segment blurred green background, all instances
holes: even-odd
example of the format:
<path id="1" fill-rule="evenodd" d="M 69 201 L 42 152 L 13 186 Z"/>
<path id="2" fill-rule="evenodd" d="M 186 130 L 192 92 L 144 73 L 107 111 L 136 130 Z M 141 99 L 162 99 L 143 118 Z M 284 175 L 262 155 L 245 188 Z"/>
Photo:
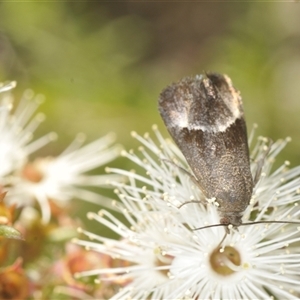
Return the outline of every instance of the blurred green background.
<path id="1" fill-rule="evenodd" d="M 0 2 L 0 81 L 18 80 L 16 95 L 20 96 L 24 89 L 30 87 L 36 92 L 44 94 L 47 100 L 40 109 L 47 114 L 47 120 L 38 130 L 38 135 L 55 130 L 59 136 L 59 141 L 44 149 L 44 154 L 58 153 L 67 146 L 78 132 L 86 132 L 89 142 L 109 132 L 116 132 L 119 142 L 128 149 L 137 147 L 137 142 L 131 138 L 130 133 L 133 129 L 141 134 L 151 130 L 152 124 L 157 124 L 163 133 L 167 134 L 157 110 L 157 99 L 160 92 L 166 85 L 183 77 L 209 71 L 215 71 L 228 74 L 232 79 L 235 87 L 242 92 L 249 131 L 254 123 L 259 123 L 257 133 L 274 139 L 291 136 L 293 140 L 283 152 L 282 160 L 290 160 L 293 165 L 300 164 L 300 2 L 267 3 L 243 2 L 196 3 L 190 2 L 133 2 L 124 0 L 120 2 L 43 2 Z M 128 162 L 120 159 L 110 164 L 126 168 L 134 167 Z"/>

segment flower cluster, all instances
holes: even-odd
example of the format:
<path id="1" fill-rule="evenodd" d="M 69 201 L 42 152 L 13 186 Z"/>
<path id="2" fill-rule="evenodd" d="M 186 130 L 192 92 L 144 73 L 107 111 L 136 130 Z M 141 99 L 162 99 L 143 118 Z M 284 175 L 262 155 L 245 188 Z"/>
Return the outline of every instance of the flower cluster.
<path id="1" fill-rule="evenodd" d="M 76 229 L 79 225 L 79 221 L 70 215 L 70 201 L 75 198 L 99 204 L 103 207 L 111 207 L 111 199 L 101 196 L 97 189 L 109 187 L 107 180 L 121 180 L 120 176 L 111 174 L 107 175 L 90 175 L 91 171 L 109 162 L 118 156 L 120 152 L 120 146 L 113 144 L 115 139 L 114 134 L 109 134 L 84 146 L 85 137 L 80 133 L 71 144 L 58 157 L 37 157 L 37 150 L 56 139 L 56 133 L 50 133 L 38 139 L 34 139 L 34 131 L 44 119 L 44 115 L 36 112 L 43 99 L 42 95 L 36 95 L 30 90 L 25 91 L 18 105 L 14 108 L 11 90 L 17 85 L 12 82 L 0 86 L 0 299 L 52 299 L 56 297 L 54 288 L 60 286 L 70 291 L 69 297 L 75 288 L 78 295 L 86 297 L 94 292 L 95 286 L 88 283 L 71 280 L 74 273 L 92 266 L 100 266 L 94 262 L 99 260 L 99 254 L 85 254 L 79 251 L 70 251 L 68 243 L 72 237 L 76 236 Z"/>
<path id="2" fill-rule="evenodd" d="M 43 96 L 34 94 L 30 89 L 25 92 L 16 110 L 12 114 L 13 100 L 9 91 L 15 87 L 15 83 L 10 83 L 0 88 L 1 95 L 0 104 L 0 177 L 2 186 L 10 188 L 6 199 L 11 205 L 15 203 L 19 206 L 34 206 L 37 202 L 40 207 L 44 224 L 49 222 L 51 216 L 50 201 L 56 202 L 59 206 L 74 198 L 78 198 L 91 202 L 106 205 L 104 197 L 87 189 L 88 186 L 92 187 L 107 186 L 107 181 L 112 176 L 102 175 L 87 175 L 89 171 L 106 164 L 115 158 L 120 153 L 120 146 L 111 146 L 115 139 L 114 134 L 110 134 L 87 145 L 83 146 L 85 139 L 84 134 L 79 134 L 67 149 L 57 157 L 39 157 L 31 162 L 30 155 L 56 138 L 56 134 L 52 132 L 38 139 L 33 140 L 34 131 L 44 119 L 44 115 L 40 113 L 33 115 L 43 100 Z"/>
<path id="3" fill-rule="evenodd" d="M 196 228 L 219 223 L 216 203 L 210 199 L 206 199 L 188 173 L 188 166 L 178 148 L 169 140 L 164 139 L 154 125 L 155 141 L 147 133 L 143 138 L 135 133 L 131 134 L 143 145 L 139 148 L 140 155 L 130 151 L 121 153 L 137 165 L 138 171 L 128 171 L 110 168 L 109 172 L 128 177 L 128 184 L 112 182 L 119 200 L 115 205 L 123 215 L 126 221 L 121 221 L 105 209 L 97 213 L 89 213 L 88 217 L 106 226 L 110 230 L 119 235 L 119 240 L 102 236 L 80 229 L 90 240 L 74 240 L 78 244 L 112 258 L 111 265 L 78 273 L 76 277 L 96 276 L 96 282 L 110 283 L 116 291 L 112 299 L 299 299 L 300 293 L 299 281 L 300 277 L 300 228 L 298 224 L 284 223 L 257 224 L 241 226 L 237 230 L 233 230 L 223 239 L 225 231 L 223 227 L 210 227 L 198 230 Z M 264 162 L 260 179 L 256 186 L 249 206 L 243 215 L 243 222 L 276 221 L 288 221 L 299 222 L 300 211 L 297 204 L 300 199 L 300 167 L 288 169 L 288 161 L 272 172 L 272 167 L 277 155 L 290 139 L 277 141 L 270 148 L 268 139 L 260 137 L 252 152 L 251 159 L 251 167 L 254 174 L 261 166 L 262 158 Z"/>
<path id="4" fill-rule="evenodd" d="M 206 199 L 197 185 L 183 155 L 172 141 L 164 138 L 154 125 L 155 140 L 148 134 L 141 136 L 133 131 L 132 136 L 141 143 L 137 155 L 133 150 L 121 152 L 122 156 L 128 159 L 136 166 L 136 170 L 130 171 L 114 168 L 107 168 L 107 175 L 92 175 L 88 172 L 108 163 L 120 153 L 120 147 L 112 144 L 115 137 L 111 134 L 84 146 L 84 135 L 78 135 L 68 148 L 56 157 L 37 157 L 36 151 L 56 138 L 56 134 L 50 133 L 38 139 L 33 138 L 34 132 L 45 116 L 35 113 L 43 98 L 29 90 L 25 92 L 18 106 L 14 110 L 11 93 L 15 82 L 0 86 L 0 286 L 0 299 L 51 299 L 64 297 L 75 299 L 300 299 L 300 261 L 300 211 L 298 205 L 300 198 L 300 167 L 290 168 L 287 161 L 278 168 L 274 168 L 275 159 L 290 139 L 280 140 L 271 145 L 268 139 L 261 137 L 254 143 L 254 130 L 250 136 L 252 174 L 260 174 L 248 207 L 243 216 L 243 224 L 237 228 L 219 226 L 218 203 L 212 199 Z M 103 208 L 97 213 L 89 212 L 88 218 L 107 228 L 102 235 L 88 231 L 82 227 L 80 222 L 69 215 L 67 205 L 74 198 L 101 204 Z M 95 187 L 113 187 L 119 201 L 113 201 L 97 194 Z M 74 229 L 79 226 L 80 237 L 68 243 L 76 234 Z"/>

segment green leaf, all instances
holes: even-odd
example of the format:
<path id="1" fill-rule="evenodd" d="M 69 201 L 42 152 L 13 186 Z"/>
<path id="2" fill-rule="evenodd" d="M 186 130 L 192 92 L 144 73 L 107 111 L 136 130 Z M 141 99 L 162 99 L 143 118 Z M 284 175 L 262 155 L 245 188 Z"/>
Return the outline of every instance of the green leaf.
<path id="1" fill-rule="evenodd" d="M 14 228 L 10 226 L 4 225 L 0 225 L 0 236 L 3 236 L 10 239 L 14 239 L 23 240 L 23 238 L 20 232 Z"/>

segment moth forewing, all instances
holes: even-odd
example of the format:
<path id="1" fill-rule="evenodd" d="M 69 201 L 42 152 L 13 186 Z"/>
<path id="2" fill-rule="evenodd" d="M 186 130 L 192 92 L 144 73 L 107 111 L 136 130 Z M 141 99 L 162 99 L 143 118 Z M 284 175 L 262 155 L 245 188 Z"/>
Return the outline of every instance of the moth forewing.
<path id="1" fill-rule="evenodd" d="M 231 80 L 227 76 L 213 73 L 209 73 L 204 76 L 200 76 L 185 78 L 163 90 L 159 99 L 159 111 L 169 132 L 185 157 L 199 184 L 201 190 L 207 198 L 215 198 L 219 205 L 218 208 L 221 224 L 231 224 L 236 227 L 242 223 L 241 219 L 244 211 L 248 206 L 253 190 L 253 182 L 250 165 L 246 126 L 240 93 L 232 86 Z"/>

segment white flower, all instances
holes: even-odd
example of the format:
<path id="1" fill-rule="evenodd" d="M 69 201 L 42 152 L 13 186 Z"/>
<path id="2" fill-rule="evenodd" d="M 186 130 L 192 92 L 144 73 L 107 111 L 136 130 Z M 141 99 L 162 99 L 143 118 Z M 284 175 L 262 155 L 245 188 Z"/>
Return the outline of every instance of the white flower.
<path id="1" fill-rule="evenodd" d="M 44 119 L 44 114 L 38 114 L 34 117 L 32 117 L 38 107 L 43 100 L 43 96 L 39 95 L 34 96 L 32 91 L 28 90 L 24 93 L 19 105 L 13 115 L 11 112 L 13 105 L 13 99 L 9 91 L 17 85 L 13 82 L 3 86 L 0 90 L 1 95 L 0 110 L 0 177 L 2 180 L 2 184 L 5 184 L 6 179 L 4 177 L 9 175 L 16 170 L 20 169 L 26 162 L 29 155 L 46 144 L 51 140 L 55 139 L 56 135 L 51 133 L 32 142 L 34 131 Z"/>
<path id="2" fill-rule="evenodd" d="M 83 135 L 79 134 L 72 144 L 62 153 L 56 157 L 38 158 L 32 163 L 26 164 L 19 174 L 11 178 L 13 185 L 8 196 L 8 200 L 12 203 L 20 203 L 20 198 L 23 205 L 32 205 L 36 199 L 40 205 L 42 212 L 43 222 L 49 222 L 50 214 L 49 200 L 55 201 L 58 205 L 62 205 L 66 202 L 76 198 L 95 203 L 101 204 L 104 206 L 110 206 L 105 203 L 108 199 L 91 190 L 86 187 L 103 187 L 108 186 L 107 181 L 113 179 L 120 178 L 120 176 L 106 175 L 90 175 L 86 173 L 113 160 L 120 152 L 119 145 L 111 146 L 115 138 L 113 134 L 109 134 L 104 137 L 82 147 L 81 146 L 85 140 Z"/>
<path id="3" fill-rule="evenodd" d="M 108 255 L 115 259 L 129 262 L 130 265 L 88 271 L 77 276 L 99 275 L 100 280 L 125 281 L 113 299 L 284 299 L 300 299 L 300 253 L 299 246 L 300 238 L 299 225 L 277 223 L 240 226 L 238 231 L 233 231 L 222 241 L 225 232 L 223 227 L 212 227 L 199 230 L 192 229 L 219 223 L 216 203 L 210 198 L 206 205 L 198 203 L 188 203 L 179 209 L 176 207 L 190 200 L 203 200 L 204 197 L 188 175 L 178 167 L 188 168 L 183 156 L 172 142 L 163 139 L 159 132 L 153 127 L 159 143 L 159 147 L 147 135 L 143 138 L 134 133 L 134 137 L 144 145 L 140 148 L 142 158 L 131 151 L 122 153 L 147 172 L 143 175 L 116 169 L 110 171 L 128 177 L 130 181 L 127 185 L 115 183 L 122 204 L 117 204 L 127 221 L 122 222 L 108 212 L 103 211 L 98 215 L 91 213 L 90 217 L 103 224 L 120 236 L 120 240 L 103 237 L 82 230 L 92 241 L 77 240 L 76 243 Z M 252 200 L 243 217 L 243 222 L 282 220 L 299 221 L 300 212 L 298 207 L 300 180 L 300 167 L 287 170 L 287 162 L 271 174 L 270 169 L 278 152 L 284 147 L 287 141 L 279 141 L 274 143 L 265 161 L 262 177 L 256 187 Z M 257 160 L 265 155 L 267 140 L 260 137 L 258 145 L 254 150 L 252 167 L 253 171 L 257 168 Z M 179 167 L 161 159 L 174 160 Z"/>
<path id="4" fill-rule="evenodd" d="M 89 218 L 96 220 L 113 230 L 121 236 L 122 240 L 115 240 L 94 235 L 81 229 L 80 232 L 84 233 L 96 242 L 81 241 L 77 241 L 78 244 L 86 246 L 88 249 L 98 251 L 108 255 L 117 260 L 119 264 L 116 263 L 114 268 L 97 269 L 82 273 L 78 276 L 102 275 L 100 280 L 103 281 L 107 280 L 118 283 L 124 287 L 116 296 L 110 299 L 127 299 L 129 296 L 137 299 L 146 299 L 152 293 L 153 299 L 167 298 L 171 290 L 174 290 L 176 286 L 176 281 L 170 282 L 168 274 L 169 270 L 169 266 L 173 258 L 165 254 L 161 247 L 163 241 L 167 241 L 176 238 L 174 232 L 179 235 L 184 233 L 187 230 L 179 223 L 170 216 L 159 213 L 158 214 L 144 209 L 144 214 L 139 211 L 140 220 L 133 220 L 128 227 L 117 220 L 109 212 L 104 212 L 99 215 L 90 213 Z M 171 235 L 166 229 L 172 227 Z M 137 215 L 131 217 L 128 214 L 128 220 Z"/>
<path id="5" fill-rule="evenodd" d="M 32 141 L 34 131 L 44 118 L 44 114 L 33 115 L 43 99 L 40 95 L 36 95 L 30 90 L 26 91 L 14 113 L 11 113 L 12 105 L 12 98 L 9 93 L 14 84 L 10 84 L 0 88 L 3 95 L 0 108 L 0 172 L 1 184 L 9 190 L 5 200 L 10 203 L 15 203 L 19 206 L 32 206 L 37 201 L 41 209 L 43 222 L 48 222 L 51 214 L 49 200 L 55 201 L 59 205 L 63 204 L 73 198 L 77 198 L 107 206 L 107 199 L 95 192 L 88 189 L 88 187 L 107 187 L 107 179 L 121 179 L 116 175 L 91 175 L 87 173 L 111 161 L 119 155 L 121 148 L 117 145 L 112 145 L 115 139 L 114 134 L 109 134 L 84 146 L 85 136 L 80 133 L 67 149 L 57 157 L 37 158 L 34 162 L 29 162 L 29 155 L 56 138 L 56 134 L 52 133 Z"/>

